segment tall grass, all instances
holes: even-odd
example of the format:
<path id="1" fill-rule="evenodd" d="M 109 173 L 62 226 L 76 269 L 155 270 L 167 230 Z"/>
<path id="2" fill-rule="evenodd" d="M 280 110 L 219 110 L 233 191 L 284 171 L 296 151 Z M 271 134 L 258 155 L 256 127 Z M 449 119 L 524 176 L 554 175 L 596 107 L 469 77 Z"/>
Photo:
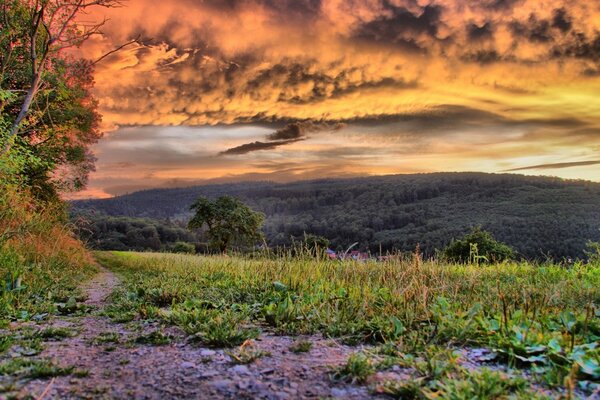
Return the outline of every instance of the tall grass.
<path id="1" fill-rule="evenodd" d="M 32 200 L 30 196 L 10 185 L 1 185 L 0 190 L 0 321 L 4 323 L 10 320 L 37 318 L 41 318 L 46 314 L 56 311 L 57 304 L 64 302 L 77 293 L 77 286 L 81 279 L 93 271 L 93 261 L 89 253 L 73 235 L 67 225 L 63 205 L 59 204 L 48 204 L 42 205 Z"/>
<path id="2" fill-rule="evenodd" d="M 342 334 L 355 322 L 359 324 L 391 317 L 397 318 L 406 327 L 432 322 L 440 310 L 440 298 L 444 298 L 452 312 L 467 312 L 477 304 L 482 313 L 506 321 L 517 313 L 521 319 L 535 320 L 568 311 L 583 315 L 590 307 L 595 307 L 600 299 L 600 266 L 577 264 L 570 268 L 549 264 L 509 263 L 485 265 L 440 264 L 434 261 L 424 262 L 396 259 L 380 263 L 373 262 L 361 263 L 287 258 L 271 259 L 257 259 L 217 256 L 212 257 L 138 253 L 102 253 L 99 258 L 130 278 L 130 290 L 148 293 L 160 292 L 164 302 L 176 304 L 194 298 L 230 304 L 255 302 L 265 307 L 277 307 L 287 300 L 288 311 L 295 315 L 289 317 L 286 329 L 314 330 Z"/>

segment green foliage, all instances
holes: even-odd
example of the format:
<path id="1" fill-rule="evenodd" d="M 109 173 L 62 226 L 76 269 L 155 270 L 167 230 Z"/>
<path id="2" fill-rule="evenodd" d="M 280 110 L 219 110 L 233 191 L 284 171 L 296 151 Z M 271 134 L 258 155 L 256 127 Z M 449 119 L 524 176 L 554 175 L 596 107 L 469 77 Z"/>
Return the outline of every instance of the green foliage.
<path id="1" fill-rule="evenodd" d="M 162 332 L 157 330 L 158 331 L 153 331 L 149 333 L 138 336 L 135 340 L 136 343 L 143 344 L 147 344 L 156 346 L 167 345 L 173 341 L 173 336 L 169 334 L 166 334 Z"/>
<path id="2" fill-rule="evenodd" d="M 51 33 L 55 36 L 53 43 L 48 43 L 48 35 L 68 12 L 55 10 L 43 1 L 34 7 L 24 1 L 11 0 L 2 6 L 2 18 L 0 22 L 0 142 L 0 174 L 9 177 L 10 182 L 28 190 L 36 199 L 46 201 L 59 201 L 58 193 L 82 189 L 86 182 L 88 174 L 93 168 L 94 158 L 88 148 L 102 136 L 99 130 L 100 115 L 96 112 L 97 102 L 92 94 L 93 82 L 93 62 L 75 58 L 55 48 L 58 44 L 65 45 L 78 31 L 68 20 L 63 30 Z M 36 23 L 33 11 L 42 6 L 46 7 L 46 13 L 41 14 L 44 23 Z M 23 120 L 19 123 L 19 114 L 27 108 L 28 95 L 33 95 L 31 104 Z M 37 48 L 35 61 L 30 58 L 32 44 Z M 19 129 L 11 133 L 14 123 Z"/>
<path id="3" fill-rule="evenodd" d="M 293 241 L 293 250 L 296 255 L 308 255 L 312 257 L 322 256 L 325 250 L 330 246 L 330 242 L 327 238 L 317 235 L 304 233 L 304 235 L 297 241 Z"/>
<path id="4" fill-rule="evenodd" d="M 524 378 L 512 378 L 499 372 L 494 372 L 487 369 L 483 369 L 479 372 L 475 372 L 469 373 L 464 379 L 450 380 L 439 385 L 440 397 L 445 399 L 452 400 L 489 399 L 496 399 L 523 391 L 529 384 Z"/>
<path id="5" fill-rule="evenodd" d="M 184 242 L 177 242 L 171 247 L 171 251 L 174 253 L 189 254 L 195 254 L 196 250 L 195 246 L 193 244 Z"/>
<path id="6" fill-rule="evenodd" d="M 482 262 L 488 263 L 491 262 L 499 262 L 512 259 L 515 257 L 514 251 L 508 246 L 495 240 L 490 233 L 484 231 L 479 228 L 475 228 L 472 232 L 464 236 L 462 239 L 454 241 L 444 249 L 444 257 L 450 261 L 455 262 L 466 262 L 478 264 Z"/>
<path id="7" fill-rule="evenodd" d="M 587 246 L 586 244 L 587 249 L 585 253 L 589 262 L 592 263 L 600 263 L 600 242 L 596 242 L 588 241 Z"/>
<path id="8" fill-rule="evenodd" d="M 330 239 L 333 249 L 345 251 L 351 243 L 360 242 L 356 249 L 375 254 L 401 251 L 412 253 L 419 242 L 425 260 L 447 246 L 452 238 L 459 238 L 468 233 L 473 226 L 480 226 L 498 240 L 511 246 L 521 256 L 531 259 L 583 258 L 587 240 L 600 241 L 600 183 L 505 174 L 461 173 L 404 175 L 287 183 L 251 182 L 144 191 L 109 199 L 74 202 L 74 208 L 97 210 L 113 216 L 128 215 L 160 220 L 191 217 L 188 207 L 199 196 L 214 198 L 224 195 L 235 196 L 254 209 L 267 215 L 263 229 L 268 246 L 292 246 L 292 238 L 302 238 L 305 232 Z"/>
<path id="9" fill-rule="evenodd" d="M 484 359 L 528 371 L 537 380 L 551 386 L 564 387 L 566 379 L 577 380 L 588 387 L 598 380 L 597 362 L 600 327 L 595 301 L 600 297 L 600 265 L 579 263 L 567 269 L 560 265 L 505 262 L 500 264 L 447 264 L 435 261 L 419 263 L 399 258 L 380 263 L 370 262 L 359 264 L 311 258 L 245 258 L 226 256 L 189 256 L 172 254 L 122 253 L 98 253 L 99 260 L 124 277 L 125 287 L 113 296 L 115 314 L 178 326 L 194 340 L 210 346 L 227 347 L 238 346 L 259 333 L 250 327 L 266 323 L 282 334 L 317 332 L 352 343 L 385 343 L 371 352 L 362 354 L 368 359 L 353 359 L 338 378 L 351 380 L 365 369 L 385 370 L 395 365 L 413 370 L 418 376 L 407 387 L 390 384 L 388 389 L 397 393 L 411 392 L 417 396 L 440 392 L 440 383 L 468 380 L 460 365 L 459 358 L 468 356 L 452 350 L 459 346 L 491 349 Z M 455 384 L 469 392 L 477 382 Z M 506 396 L 513 392 L 505 385 Z"/>
<path id="10" fill-rule="evenodd" d="M 35 379 L 69 375 L 73 372 L 74 367 L 61 367 L 57 366 L 50 361 L 20 358 L 14 358 L 0 364 L 0 375 L 17 375 L 23 378 Z"/>
<path id="11" fill-rule="evenodd" d="M 300 340 L 295 342 L 290 346 L 289 350 L 294 353 L 305 353 L 309 352 L 312 348 L 313 347 L 313 343 L 307 340 Z"/>
<path id="12" fill-rule="evenodd" d="M 150 250 L 160 250 L 190 254 L 195 253 L 195 244 L 200 240 L 198 236 L 188 231 L 184 224 L 167 221 L 157 221 L 140 218 L 120 217 L 112 217 L 97 213 L 76 213 L 71 214 L 71 219 L 74 224 L 75 230 L 81 240 L 85 242 L 89 247 L 99 250 L 135 250 L 139 251 Z"/>
<path id="13" fill-rule="evenodd" d="M 229 196 L 222 196 L 213 201 L 203 197 L 198 198 L 191 208 L 195 213 L 188 225 L 190 229 L 200 229 L 207 225 L 208 229 L 208 234 L 211 244 L 222 252 L 225 252 L 234 242 L 251 243 L 255 242 L 262 237 L 260 230 L 264 220 L 264 216 L 260 213 L 255 212 L 236 198 Z"/>
<path id="14" fill-rule="evenodd" d="M 375 373 L 375 369 L 368 357 L 364 354 L 360 353 L 355 353 L 349 357 L 345 364 L 335 370 L 332 374 L 332 379 L 349 383 L 364 383 L 371 375 Z"/>
<path id="15" fill-rule="evenodd" d="M 250 364 L 261 358 L 266 357 L 271 355 L 271 353 L 258 349 L 256 349 L 254 345 L 248 344 L 252 342 L 246 342 L 236 351 L 227 351 L 226 354 L 230 356 L 235 364 Z"/>

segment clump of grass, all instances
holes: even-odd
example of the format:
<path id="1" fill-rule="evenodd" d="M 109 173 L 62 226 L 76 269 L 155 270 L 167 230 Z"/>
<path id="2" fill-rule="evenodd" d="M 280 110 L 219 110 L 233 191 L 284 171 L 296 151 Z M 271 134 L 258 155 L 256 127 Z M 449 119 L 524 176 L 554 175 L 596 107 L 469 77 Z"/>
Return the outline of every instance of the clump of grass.
<path id="1" fill-rule="evenodd" d="M 490 399 L 505 398 L 511 395 L 520 394 L 525 394 L 525 389 L 530 385 L 524 378 L 513 378 L 499 372 L 495 372 L 485 368 L 480 371 L 470 373 L 462 379 L 450 380 L 443 382 L 438 385 L 439 397 L 450 400 L 458 400 L 478 398 L 479 399 Z"/>
<path id="2" fill-rule="evenodd" d="M 80 378 L 84 378 L 89 376 L 90 372 L 88 369 L 75 369 L 72 373 L 73 376 Z"/>
<path id="3" fill-rule="evenodd" d="M 110 343 L 117 344 L 120 342 L 120 334 L 117 332 L 102 332 L 96 337 L 92 340 L 92 344 L 106 344 Z"/>
<path id="4" fill-rule="evenodd" d="M 239 322 L 229 315 L 218 315 L 202 324 L 201 330 L 191 337 L 191 341 L 198 341 L 207 346 L 212 347 L 234 347 L 240 345 L 250 339 L 255 339 L 259 334 L 259 330 L 254 328 L 244 328 L 240 326 Z"/>
<path id="5" fill-rule="evenodd" d="M 334 370 L 331 376 L 333 380 L 346 382 L 349 383 L 365 383 L 368 378 L 376 371 L 370 359 L 365 354 L 359 353 L 355 353 L 350 356 L 345 364 Z"/>
<path id="6" fill-rule="evenodd" d="M 270 356 L 272 353 L 255 348 L 251 341 L 247 341 L 241 345 L 237 351 L 228 351 L 225 353 L 231 357 L 234 363 L 239 364 L 250 364 L 259 359 L 263 357 Z"/>
<path id="7" fill-rule="evenodd" d="M 160 331 L 152 331 L 152 332 L 138 336 L 135 340 L 136 343 L 141 344 L 146 344 L 156 346 L 160 346 L 170 344 L 173 340 L 173 336 L 169 334 L 165 334 Z"/>
<path id="8" fill-rule="evenodd" d="M 309 341 L 305 340 L 299 340 L 295 342 L 289 347 L 290 351 L 297 354 L 300 353 L 304 353 L 308 352 L 312 349 L 313 345 L 313 343 Z"/>
<path id="9" fill-rule="evenodd" d="M 50 327 L 41 330 L 35 335 L 39 337 L 46 340 L 51 339 L 60 340 L 72 337 L 76 335 L 76 332 L 67 328 L 55 327 Z"/>
<path id="10" fill-rule="evenodd" d="M 23 378 L 29 378 L 34 379 L 68 375 L 72 373 L 75 367 L 60 367 L 47 360 L 40 360 L 19 358 L 15 358 L 1 363 L 0 366 L 0 375 L 17 375 Z"/>
<path id="11" fill-rule="evenodd" d="M 1 354 L 7 351 L 11 347 L 13 343 L 13 339 L 11 336 L 7 335 L 1 335 L 0 338 L 0 354 Z"/>
<path id="12" fill-rule="evenodd" d="M 413 378 L 400 381 L 387 381 L 378 387 L 376 388 L 376 392 L 396 399 L 409 400 L 416 400 L 427 399 L 427 392 L 424 386 L 425 379 L 421 378 Z"/>

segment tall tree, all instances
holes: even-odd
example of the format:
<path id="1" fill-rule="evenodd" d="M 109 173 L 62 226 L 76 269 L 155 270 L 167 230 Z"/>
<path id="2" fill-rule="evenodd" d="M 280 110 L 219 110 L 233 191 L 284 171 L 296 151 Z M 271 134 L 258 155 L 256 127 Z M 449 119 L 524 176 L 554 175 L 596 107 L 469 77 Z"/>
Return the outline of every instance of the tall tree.
<path id="1" fill-rule="evenodd" d="M 99 34 L 104 21 L 90 24 L 81 22 L 79 16 L 94 7 L 115 7 L 121 4 L 118 0 L 5 0 L 0 3 L 0 128 L 1 135 L 0 156 L 4 160 L 12 158 L 28 158 L 28 162 L 21 162 L 19 173 L 22 182 L 39 197 L 46 199 L 56 197 L 58 191 L 78 190 L 85 184 L 88 173 L 93 169 L 94 160 L 88 149 L 101 135 L 99 128 L 100 116 L 96 110 L 98 104 L 92 95 L 94 62 L 69 56 L 67 51 L 80 45 L 93 35 Z"/>
<path id="2" fill-rule="evenodd" d="M 254 211 L 239 200 L 230 196 L 222 196 L 213 202 L 205 197 L 200 197 L 191 207 L 195 214 L 188 224 L 190 229 L 201 229 L 206 226 L 211 245 L 224 252 L 235 242 L 250 243 L 258 240 L 263 237 L 260 229 L 264 220 L 264 215 Z"/>

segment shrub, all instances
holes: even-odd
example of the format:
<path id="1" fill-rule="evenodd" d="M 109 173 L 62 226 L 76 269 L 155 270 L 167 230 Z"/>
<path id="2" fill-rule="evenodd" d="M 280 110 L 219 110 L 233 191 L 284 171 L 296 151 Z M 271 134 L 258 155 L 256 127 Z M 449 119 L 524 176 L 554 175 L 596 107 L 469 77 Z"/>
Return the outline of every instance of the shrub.
<path id="1" fill-rule="evenodd" d="M 195 254 L 196 250 L 194 245 L 192 243 L 182 242 L 177 242 L 172 246 L 171 250 L 173 253 L 190 254 Z"/>
<path id="2" fill-rule="evenodd" d="M 496 262 L 513 259 L 515 256 L 514 250 L 506 244 L 496 241 L 489 232 L 484 231 L 479 228 L 475 228 L 472 232 L 466 235 L 460 240 L 454 241 L 444 249 L 443 255 L 449 261 L 465 263 Z"/>

